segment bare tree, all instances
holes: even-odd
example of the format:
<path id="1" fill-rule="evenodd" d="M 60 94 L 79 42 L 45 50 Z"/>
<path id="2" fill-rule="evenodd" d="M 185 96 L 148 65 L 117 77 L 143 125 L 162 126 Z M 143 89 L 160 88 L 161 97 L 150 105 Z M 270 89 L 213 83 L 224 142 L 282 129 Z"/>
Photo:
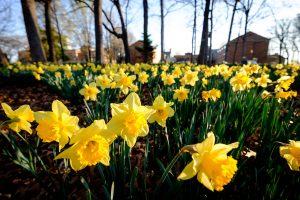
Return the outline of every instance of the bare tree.
<path id="1" fill-rule="evenodd" d="M 5 1 L 6 2 L 2 2 L 0 9 L 1 22 L 0 25 L 0 35 L 2 35 L 8 29 L 11 17 L 11 7 L 9 2 Z M 4 65 L 8 64 L 8 60 L 7 55 L 3 52 L 1 46 L 0 48 L 0 65 Z"/>
<path id="2" fill-rule="evenodd" d="M 102 15 L 102 0 L 94 0 L 94 9 L 95 33 L 96 51 L 96 62 L 100 63 L 98 64 L 103 64 L 103 52 L 104 54 L 103 45 L 103 33 L 102 22 L 103 24 Z"/>
<path id="3" fill-rule="evenodd" d="M 61 57 L 61 61 L 65 61 L 64 45 L 63 44 L 62 33 L 59 21 L 58 16 L 56 5 L 56 2 L 54 2 L 53 6 L 53 10 L 55 22 L 57 30 L 58 36 L 60 47 Z"/>
<path id="4" fill-rule="evenodd" d="M 242 55 L 245 56 L 246 46 L 246 34 L 248 29 L 249 23 L 253 20 L 257 18 L 263 13 L 263 9 L 266 5 L 266 0 L 261 0 L 257 1 L 257 0 L 255 2 L 258 6 L 255 13 L 251 15 L 250 13 L 253 8 L 254 2 L 254 0 L 241 0 L 240 3 L 242 7 L 241 8 L 244 13 L 245 17 L 244 30 L 243 44 Z"/>
<path id="5" fill-rule="evenodd" d="M 283 52 L 284 50 L 287 56 L 287 61 L 289 56 L 288 45 L 288 40 L 291 36 L 291 32 L 290 28 L 291 26 L 291 22 L 290 20 L 286 20 L 282 19 L 284 20 L 279 20 L 274 28 L 274 32 L 273 33 L 276 39 L 279 43 L 279 63 L 281 63 L 283 62 L 282 58 L 283 54 Z"/>
<path id="6" fill-rule="evenodd" d="M 164 0 L 160 0 L 160 12 L 161 28 L 161 62 L 165 62 L 164 55 L 164 17 L 165 19 L 164 12 Z"/>
<path id="7" fill-rule="evenodd" d="M 226 4 L 231 6 L 233 7 L 232 12 L 231 18 L 229 31 L 228 36 L 228 37 L 225 50 L 225 59 L 223 60 L 227 61 L 228 59 L 229 41 L 230 43 L 232 31 L 233 25 L 235 14 L 237 10 L 237 8 L 238 2 L 241 0 L 234 0 L 234 4 L 232 5 L 229 1 L 225 0 L 225 2 Z"/>
<path id="8" fill-rule="evenodd" d="M 45 54 L 42 45 L 38 28 L 36 13 L 36 8 L 35 1 L 33 0 L 21 0 L 21 2 L 23 14 L 27 36 L 30 47 L 31 56 L 33 61 L 40 61 L 45 62 L 46 60 Z"/>
<path id="9" fill-rule="evenodd" d="M 122 39 L 123 44 L 125 53 L 125 62 L 127 63 L 131 63 L 131 60 L 129 47 L 128 36 L 127 27 L 124 20 L 122 9 L 121 5 L 119 0 L 110 0 L 112 4 L 116 7 L 119 17 L 121 25 L 121 33 L 116 32 L 116 28 L 107 13 L 103 10 L 103 13 L 109 25 L 109 26 L 105 23 L 103 23 L 105 29 L 118 38 Z"/>
<path id="10" fill-rule="evenodd" d="M 204 16 L 203 25 L 201 41 L 200 50 L 199 55 L 197 61 L 198 64 L 207 64 L 207 60 L 208 46 L 208 33 L 209 35 L 208 28 L 209 16 L 211 0 L 206 0 L 205 3 Z"/>
<path id="11" fill-rule="evenodd" d="M 44 0 L 45 14 L 45 21 L 46 29 L 47 41 L 49 48 L 48 54 L 49 52 L 48 60 L 52 62 L 55 62 L 56 60 L 55 52 L 54 48 L 54 44 L 52 30 L 51 14 L 52 10 L 51 6 L 52 2 L 52 0 Z"/>

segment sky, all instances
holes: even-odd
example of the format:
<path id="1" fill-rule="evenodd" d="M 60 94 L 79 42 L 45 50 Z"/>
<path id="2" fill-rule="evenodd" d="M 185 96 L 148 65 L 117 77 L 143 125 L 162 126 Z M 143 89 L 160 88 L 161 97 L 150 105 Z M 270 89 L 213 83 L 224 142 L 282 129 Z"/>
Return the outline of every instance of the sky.
<path id="1" fill-rule="evenodd" d="M 193 8 L 188 6 L 187 6 L 182 9 L 173 12 L 166 16 L 165 21 L 165 51 L 169 51 L 170 48 L 173 54 L 183 54 L 187 52 L 191 52 L 192 24 L 191 20 L 193 13 Z M 212 48 L 217 49 L 223 46 L 227 42 L 231 13 L 232 12 L 228 12 L 223 2 L 215 5 L 216 11 L 212 14 L 215 17 L 212 36 Z M 300 0 L 268 0 L 267 3 L 272 5 L 276 20 L 288 18 L 290 19 L 295 18 L 297 13 L 300 13 Z M 259 34 L 265 37 L 270 38 L 274 37 L 271 35 L 272 26 L 275 26 L 275 21 L 273 16 L 272 16 L 270 8 L 266 7 L 263 11 L 266 18 L 251 22 L 248 30 Z M 151 36 L 152 36 L 153 44 L 157 44 L 160 49 L 160 21 L 159 17 L 153 17 L 149 19 L 149 28 Z M 233 39 L 239 36 L 239 31 L 242 36 L 243 34 L 243 30 L 239 28 L 239 21 L 243 15 L 242 13 L 236 14 L 233 32 L 231 38 Z M 202 28 L 203 10 L 200 11 L 197 23 L 197 52 L 199 52 L 200 41 Z M 137 29 L 142 30 L 142 23 L 137 24 L 133 24 L 131 29 Z M 258 5 L 255 5 L 250 13 L 250 15 L 257 11 L 256 10 Z M 254 0 L 255 2 L 259 2 L 261 0 Z"/>
<path id="2" fill-rule="evenodd" d="M 191 51 L 192 26 L 193 8 L 190 6 L 186 6 L 169 13 L 165 18 L 165 51 L 171 50 L 172 55 L 179 54 L 183 54 Z M 275 24 L 274 17 L 277 20 L 287 18 L 291 19 L 296 17 L 297 13 L 300 13 L 300 0 L 267 0 L 267 4 L 269 7 L 265 7 L 262 11 L 264 19 L 254 20 L 249 25 L 248 30 L 259 34 L 268 38 L 272 38 L 272 28 Z M 217 49 L 223 46 L 227 40 L 232 7 L 227 8 L 223 2 L 215 4 L 213 33 L 212 46 L 213 49 Z M 159 0 L 149 0 L 149 31 L 152 44 L 157 47 L 158 51 L 160 50 L 160 28 L 159 7 Z M 128 24 L 128 30 L 134 35 L 136 40 L 142 39 L 143 25 L 143 19 L 142 0 L 131 0 L 134 2 L 131 6 L 132 21 Z M 12 2 L 12 9 L 14 17 L 12 23 L 11 32 L 7 33 L 10 35 L 25 35 L 25 28 L 23 24 L 23 20 L 20 2 L 19 0 L 0 0 L 0 4 L 4 1 L 8 1 Z M 232 39 L 236 38 L 239 34 L 244 34 L 238 23 L 243 16 L 242 12 L 238 12 L 236 16 L 232 35 Z M 197 25 L 197 54 L 199 51 L 200 41 L 202 28 L 203 10 L 199 10 Z M 255 4 L 249 15 L 251 15 L 257 11 L 258 4 Z M 261 0 L 253 0 L 256 2 L 261 2 Z M 103 0 L 104 3 L 109 0 Z M 168 0 L 165 0 L 167 5 Z M 272 13 L 270 8 L 272 6 Z"/>

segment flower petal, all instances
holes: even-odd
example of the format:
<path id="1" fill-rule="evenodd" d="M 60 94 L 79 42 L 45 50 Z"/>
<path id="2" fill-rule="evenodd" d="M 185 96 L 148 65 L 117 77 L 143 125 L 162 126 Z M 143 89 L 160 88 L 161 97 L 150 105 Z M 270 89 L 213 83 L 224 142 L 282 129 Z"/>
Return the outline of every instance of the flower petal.
<path id="1" fill-rule="evenodd" d="M 196 148 L 198 153 L 201 154 L 205 153 L 206 152 L 210 152 L 212 150 L 215 143 L 215 137 L 213 133 L 211 132 L 209 132 L 208 135 L 208 137 L 201 143 L 196 144 Z"/>
<path id="2" fill-rule="evenodd" d="M 201 183 L 207 188 L 212 191 L 214 191 L 214 188 L 209 178 L 206 173 L 205 173 L 201 171 L 200 171 L 197 176 L 197 180 Z"/>
<path id="3" fill-rule="evenodd" d="M 128 104 L 129 105 L 129 109 L 131 110 L 135 110 L 137 107 L 141 106 L 140 98 L 139 97 L 136 93 L 133 92 L 129 94 L 124 101 L 124 103 Z"/>
<path id="4" fill-rule="evenodd" d="M 197 172 L 194 167 L 195 161 L 193 160 L 187 165 L 186 166 L 181 173 L 177 178 L 179 180 L 185 180 L 190 179 L 196 175 L 197 173 Z"/>
<path id="5" fill-rule="evenodd" d="M 60 116 L 60 114 L 64 113 L 68 115 L 70 115 L 70 111 L 68 109 L 61 101 L 58 100 L 54 100 L 56 101 L 53 101 L 52 106 L 52 111 L 58 116 Z"/>
<path id="6" fill-rule="evenodd" d="M 1 103 L 1 105 L 5 113 L 8 118 L 13 119 L 15 116 L 13 111 L 9 105 L 5 103 Z"/>

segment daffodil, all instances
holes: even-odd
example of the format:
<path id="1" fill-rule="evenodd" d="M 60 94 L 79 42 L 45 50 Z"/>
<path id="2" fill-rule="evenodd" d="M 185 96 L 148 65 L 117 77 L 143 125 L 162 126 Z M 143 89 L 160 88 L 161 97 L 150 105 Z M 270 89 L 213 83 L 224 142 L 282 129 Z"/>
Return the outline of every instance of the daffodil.
<path id="1" fill-rule="evenodd" d="M 96 101 L 97 99 L 97 94 L 100 92 L 96 86 L 96 83 L 94 82 L 90 83 L 89 85 L 85 84 L 83 88 L 79 91 L 80 94 L 84 96 L 85 100 L 89 100 Z"/>
<path id="2" fill-rule="evenodd" d="M 124 94 L 128 94 L 129 90 L 132 86 L 133 82 L 136 78 L 136 76 L 134 75 L 128 75 L 124 73 L 121 72 L 115 76 L 116 87 L 121 89 L 121 90 Z"/>
<path id="3" fill-rule="evenodd" d="M 190 179 L 196 175 L 197 175 L 197 180 L 201 183 L 207 188 L 212 191 L 222 191 L 226 185 L 230 182 L 237 170 L 237 161 L 230 156 L 227 156 L 227 153 L 233 149 L 238 147 L 238 142 L 227 145 L 223 144 L 215 144 L 215 136 L 211 131 L 203 142 L 194 145 L 190 145 L 192 149 L 192 160 L 183 170 L 177 179 L 180 180 L 185 180 Z"/>
<path id="4" fill-rule="evenodd" d="M 189 70 L 185 73 L 185 74 L 183 78 L 180 81 L 182 86 L 183 85 L 188 85 L 195 86 L 195 83 L 199 80 L 198 76 L 198 72 L 197 71 L 193 72 Z"/>
<path id="5" fill-rule="evenodd" d="M 67 144 L 69 140 L 73 135 L 79 128 L 78 123 L 79 119 L 75 116 L 70 116 L 70 112 L 64 104 L 58 100 L 54 100 L 52 104 L 52 112 L 48 111 L 47 112 L 43 111 L 35 112 L 34 115 L 36 120 L 38 124 L 37 129 L 37 135 L 45 142 L 50 142 L 55 141 L 59 142 L 59 149 L 61 149 Z"/>
<path id="6" fill-rule="evenodd" d="M 24 130 L 31 134 L 32 133 L 31 126 L 30 122 L 33 122 L 34 120 L 34 116 L 33 112 L 30 108 L 29 105 L 23 105 L 21 106 L 17 109 L 13 111 L 11 107 L 7 104 L 5 103 L 1 103 L 1 105 L 7 117 L 11 119 L 11 121 L 8 126 L 9 126 L 9 128 L 18 133 L 22 130 Z"/>
<path id="7" fill-rule="evenodd" d="M 156 121 L 160 126 L 165 127 L 167 118 L 171 117 L 174 115 L 174 111 L 171 107 L 173 104 L 173 102 L 169 103 L 165 102 L 163 97 L 160 95 L 154 100 L 153 105 L 154 106 L 148 107 L 155 110 L 155 113 L 151 115 L 149 119 L 148 118 L 149 123 L 152 123 Z"/>
<path id="8" fill-rule="evenodd" d="M 148 79 L 149 75 L 144 71 L 138 74 L 139 80 L 142 84 L 149 82 L 148 81 Z"/>
<path id="9" fill-rule="evenodd" d="M 188 97 L 189 89 L 187 89 L 182 86 L 178 89 L 176 89 L 174 90 L 173 99 L 178 99 L 178 101 L 182 101 L 181 102 L 187 99 Z"/>
<path id="10" fill-rule="evenodd" d="M 148 118 L 155 112 L 155 110 L 142 106 L 140 100 L 139 96 L 135 93 L 130 93 L 124 101 L 123 103 L 117 104 L 112 103 L 111 106 L 112 112 L 112 116 L 111 120 L 107 123 L 108 128 L 114 133 L 121 136 L 127 143 L 128 147 L 133 147 L 138 137 L 148 135 L 149 129 L 147 122 Z"/>
<path id="11" fill-rule="evenodd" d="M 273 82 L 269 79 L 269 75 L 267 74 L 262 74 L 260 78 L 256 78 L 255 81 L 256 82 L 258 86 L 265 87 L 263 88 L 267 87 L 267 84 Z"/>
<path id="12" fill-rule="evenodd" d="M 232 87 L 233 91 L 241 91 L 246 90 L 250 88 L 251 88 L 251 83 L 252 79 L 249 77 L 245 71 L 240 71 L 242 72 L 237 73 L 235 76 L 230 79 L 230 83 Z"/>
<path id="13" fill-rule="evenodd" d="M 210 95 L 210 98 L 214 101 L 215 101 L 221 97 L 221 91 L 217 89 L 214 88 L 209 91 Z"/>
<path id="14" fill-rule="evenodd" d="M 266 99 L 271 97 L 273 95 L 271 93 L 265 90 L 261 93 L 261 95 L 262 99 Z"/>
<path id="15" fill-rule="evenodd" d="M 294 81 L 294 77 L 287 76 L 283 76 L 281 77 L 277 80 L 278 84 L 276 86 L 275 90 L 276 92 L 282 90 L 282 87 L 286 92 L 290 87 L 290 86 Z"/>
<path id="16" fill-rule="evenodd" d="M 162 79 L 162 80 L 164 84 L 164 85 L 168 85 L 169 86 L 174 84 L 175 83 L 174 76 L 171 74 L 166 74 Z"/>
<path id="17" fill-rule="evenodd" d="M 96 165 L 99 162 L 107 166 L 109 165 L 110 156 L 109 155 L 109 145 L 115 137 L 114 135 L 107 131 L 107 128 L 104 120 L 95 120 L 93 124 L 86 128 L 81 128 L 71 139 L 69 143 L 73 145 L 58 155 L 57 155 L 55 159 L 60 159 L 65 158 L 70 159 L 70 164 L 72 168 L 76 171 L 80 170 L 88 166 Z"/>
<path id="18" fill-rule="evenodd" d="M 285 146 L 281 146 L 280 149 L 280 155 L 287 160 L 289 166 L 291 170 L 298 171 L 300 171 L 300 141 L 298 141 L 290 140 L 290 142 L 289 144 Z"/>
<path id="19" fill-rule="evenodd" d="M 107 75 L 99 75 L 101 76 L 97 76 L 96 79 L 96 85 L 100 87 L 101 87 L 102 91 L 103 90 L 107 88 L 110 88 L 111 86 L 112 79 L 111 81 L 110 77 L 109 79 Z"/>

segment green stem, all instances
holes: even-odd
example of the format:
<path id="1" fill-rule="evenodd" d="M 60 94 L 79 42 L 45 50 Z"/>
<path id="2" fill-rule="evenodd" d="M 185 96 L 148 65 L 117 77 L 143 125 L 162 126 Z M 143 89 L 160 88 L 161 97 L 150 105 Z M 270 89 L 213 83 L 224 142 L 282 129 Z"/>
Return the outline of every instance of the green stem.
<path id="1" fill-rule="evenodd" d="M 195 150 L 193 145 L 187 145 L 182 148 L 181 149 L 175 156 L 171 161 L 165 170 L 165 171 L 160 179 L 156 188 L 154 192 L 156 194 L 158 192 L 159 188 L 161 185 L 165 180 L 168 175 L 168 173 L 169 173 L 171 169 L 183 153 L 188 152 L 192 154 L 193 153 L 195 153 Z"/>

